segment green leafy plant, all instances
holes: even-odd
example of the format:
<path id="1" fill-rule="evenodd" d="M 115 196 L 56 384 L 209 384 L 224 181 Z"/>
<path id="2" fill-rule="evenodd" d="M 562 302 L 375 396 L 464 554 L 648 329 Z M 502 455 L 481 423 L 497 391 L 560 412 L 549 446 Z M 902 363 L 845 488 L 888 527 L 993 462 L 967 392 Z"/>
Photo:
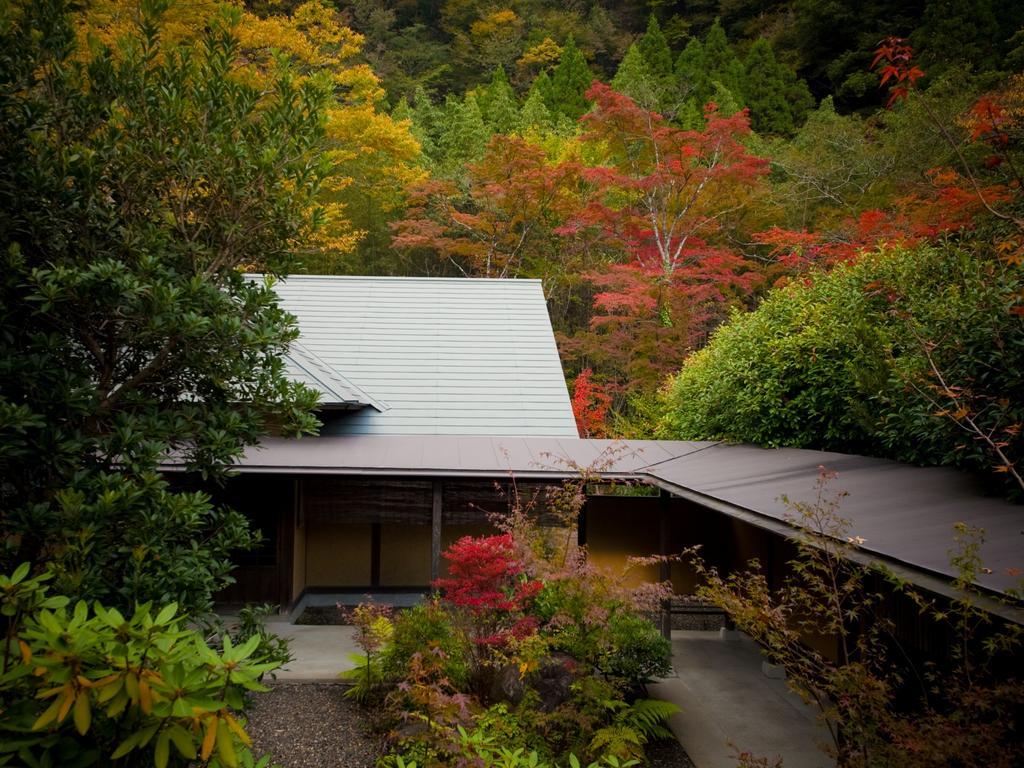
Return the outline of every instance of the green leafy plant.
<path id="1" fill-rule="evenodd" d="M 277 665 L 252 661 L 261 640 L 256 635 L 238 647 L 226 635 L 219 650 L 209 647 L 198 632 L 188 628 L 174 603 L 157 610 L 143 603 L 127 618 L 116 609 L 46 594 L 47 573 L 29 579 L 24 565 L 6 582 L 0 601 L 7 624 L 8 645 L 4 671 L 0 677 L 0 764 L 83 766 L 116 762 L 121 765 L 183 766 L 197 760 L 210 766 L 266 766 L 266 760 L 255 761 L 248 749 L 250 740 L 237 713 L 243 709 L 245 692 L 265 690 L 258 679 Z"/>
<path id="2" fill-rule="evenodd" d="M 384 679 L 393 684 L 405 679 L 414 655 L 434 647 L 444 655 L 444 674 L 458 689 L 468 685 L 470 678 L 470 645 L 468 639 L 456 626 L 450 614 L 436 601 L 428 601 L 402 612 L 395 617 L 391 638 L 381 653 L 381 671 Z"/>
<path id="3" fill-rule="evenodd" d="M 394 628 L 391 618 L 393 612 L 391 607 L 372 603 L 363 603 L 348 612 L 348 617 L 357 630 L 356 642 L 363 650 L 363 654 L 351 654 L 349 658 L 356 663 L 356 667 L 341 674 L 343 678 L 349 680 L 352 684 L 345 695 L 363 703 L 381 692 L 384 679 L 380 656 L 381 649 L 393 635 Z"/>
<path id="4" fill-rule="evenodd" d="M 630 704 L 622 701 L 614 700 L 607 702 L 607 707 L 614 713 L 612 723 L 597 730 L 594 735 L 590 745 L 591 750 L 599 754 L 608 754 L 617 758 L 641 760 L 644 755 L 643 746 L 651 740 L 675 738 L 665 725 L 668 718 L 680 711 L 677 705 L 670 702 L 651 699 L 640 699 Z"/>

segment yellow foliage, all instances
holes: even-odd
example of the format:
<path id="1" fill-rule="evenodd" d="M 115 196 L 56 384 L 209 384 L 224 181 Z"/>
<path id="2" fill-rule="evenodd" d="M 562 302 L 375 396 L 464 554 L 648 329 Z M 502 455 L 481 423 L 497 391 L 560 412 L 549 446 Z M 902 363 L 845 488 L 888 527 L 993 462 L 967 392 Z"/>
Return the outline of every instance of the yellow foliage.
<path id="1" fill-rule="evenodd" d="M 527 70 L 535 67 L 541 69 L 554 67 L 560 59 L 563 49 L 548 36 L 543 41 L 526 50 L 516 63 L 519 70 Z"/>
<path id="2" fill-rule="evenodd" d="M 78 42 L 78 54 L 84 57 L 89 55 L 93 41 L 116 52 L 128 41 L 138 38 L 138 32 L 142 17 L 139 2 L 128 2 L 124 0 L 95 0 L 83 4 L 83 8 L 75 17 L 75 30 Z M 241 2 L 220 2 L 216 0 L 180 0 L 171 5 L 161 18 L 160 32 L 162 43 L 171 46 L 193 39 L 201 32 L 206 21 L 214 17 L 224 5 L 241 8 Z"/>
<path id="3" fill-rule="evenodd" d="M 234 75 L 260 88 L 269 84 L 277 70 L 277 61 L 284 58 L 298 78 L 326 75 L 334 86 L 338 101 L 327 111 L 326 132 L 332 144 L 329 154 L 335 174 L 325 183 L 321 213 L 327 224 L 313 245 L 329 255 L 351 252 L 363 233 L 353 229 L 338 196 L 355 187 L 385 212 L 402 203 L 400 191 L 423 173 L 415 164 L 421 148 L 409 132 L 409 121 L 396 121 L 378 109 L 386 96 L 379 79 L 367 65 L 352 61 L 362 48 L 364 37 L 343 24 L 338 12 L 324 0 L 310 0 L 296 7 L 291 15 L 258 16 L 245 10 L 241 0 L 174 0 L 160 19 L 160 41 L 164 47 L 194 44 L 212 19 L 228 9 L 238 20 L 234 30 L 239 42 L 240 53 Z M 138 38 L 141 16 L 139 0 L 94 0 L 77 15 L 76 24 L 82 55 L 90 55 L 89 41 L 95 41 L 116 51 Z"/>
<path id="4" fill-rule="evenodd" d="M 521 25 L 521 21 L 514 11 L 507 9 L 490 13 L 470 25 L 470 32 L 473 37 L 488 37 L 512 28 L 518 29 Z"/>

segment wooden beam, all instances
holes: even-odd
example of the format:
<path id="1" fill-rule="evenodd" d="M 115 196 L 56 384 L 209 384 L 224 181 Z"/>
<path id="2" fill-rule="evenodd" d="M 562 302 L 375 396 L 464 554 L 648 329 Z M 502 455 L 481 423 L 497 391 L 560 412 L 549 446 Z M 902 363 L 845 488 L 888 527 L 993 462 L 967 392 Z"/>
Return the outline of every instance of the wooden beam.
<path id="1" fill-rule="evenodd" d="M 433 484 L 431 530 L 431 582 L 439 578 L 440 574 L 443 498 L 442 481 L 434 479 Z"/>

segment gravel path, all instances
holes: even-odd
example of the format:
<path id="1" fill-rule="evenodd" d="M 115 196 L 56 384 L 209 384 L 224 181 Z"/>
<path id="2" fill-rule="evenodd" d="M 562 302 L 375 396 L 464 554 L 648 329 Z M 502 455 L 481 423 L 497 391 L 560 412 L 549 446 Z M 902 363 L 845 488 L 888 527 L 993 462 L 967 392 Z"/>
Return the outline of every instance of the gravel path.
<path id="1" fill-rule="evenodd" d="M 380 751 L 379 741 L 369 734 L 365 716 L 358 706 L 343 697 L 344 685 L 312 683 L 293 684 L 278 683 L 271 686 L 270 692 L 253 695 L 253 707 L 249 711 L 249 732 L 253 739 L 254 755 L 272 754 L 272 764 L 279 764 L 287 768 L 373 768 Z"/>
<path id="2" fill-rule="evenodd" d="M 254 755 L 272 754 L 273 763 L 289 768 L 373 768 L 381 749 L 380 741 L 369 734 L 366 717 L 357 705 L 343 697 L 344 686 L 334 684 L 309 683 L 276 683 L 269 692 L 254 695 L 249 717 L 248 730 L 253 739 Z M 694 768 L 679 742 L 671 741 L 650 745 L 647 750 L 650 768 Z"/>

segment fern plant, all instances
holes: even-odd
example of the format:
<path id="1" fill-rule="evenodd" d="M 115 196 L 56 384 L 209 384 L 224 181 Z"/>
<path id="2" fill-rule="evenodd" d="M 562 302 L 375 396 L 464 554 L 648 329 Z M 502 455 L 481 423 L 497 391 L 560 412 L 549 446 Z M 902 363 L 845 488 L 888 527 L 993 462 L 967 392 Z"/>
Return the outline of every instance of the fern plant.
<path id="1" fill-rule="evenodd" d="M 592 752 L 596 754 L 605 754 L 628 760 L 644 760 L 644 746 L 651 741 L 674 738 L 672 733 L 665 725 L 669 717 L 680 711 L 678 707 L 670 702 L 653 699 L 639 699 L 631 704 L 618 700 L 607 700 L 604 707 L 614 712 L 612 722 L 596 731 L 589 745 Z"/>

